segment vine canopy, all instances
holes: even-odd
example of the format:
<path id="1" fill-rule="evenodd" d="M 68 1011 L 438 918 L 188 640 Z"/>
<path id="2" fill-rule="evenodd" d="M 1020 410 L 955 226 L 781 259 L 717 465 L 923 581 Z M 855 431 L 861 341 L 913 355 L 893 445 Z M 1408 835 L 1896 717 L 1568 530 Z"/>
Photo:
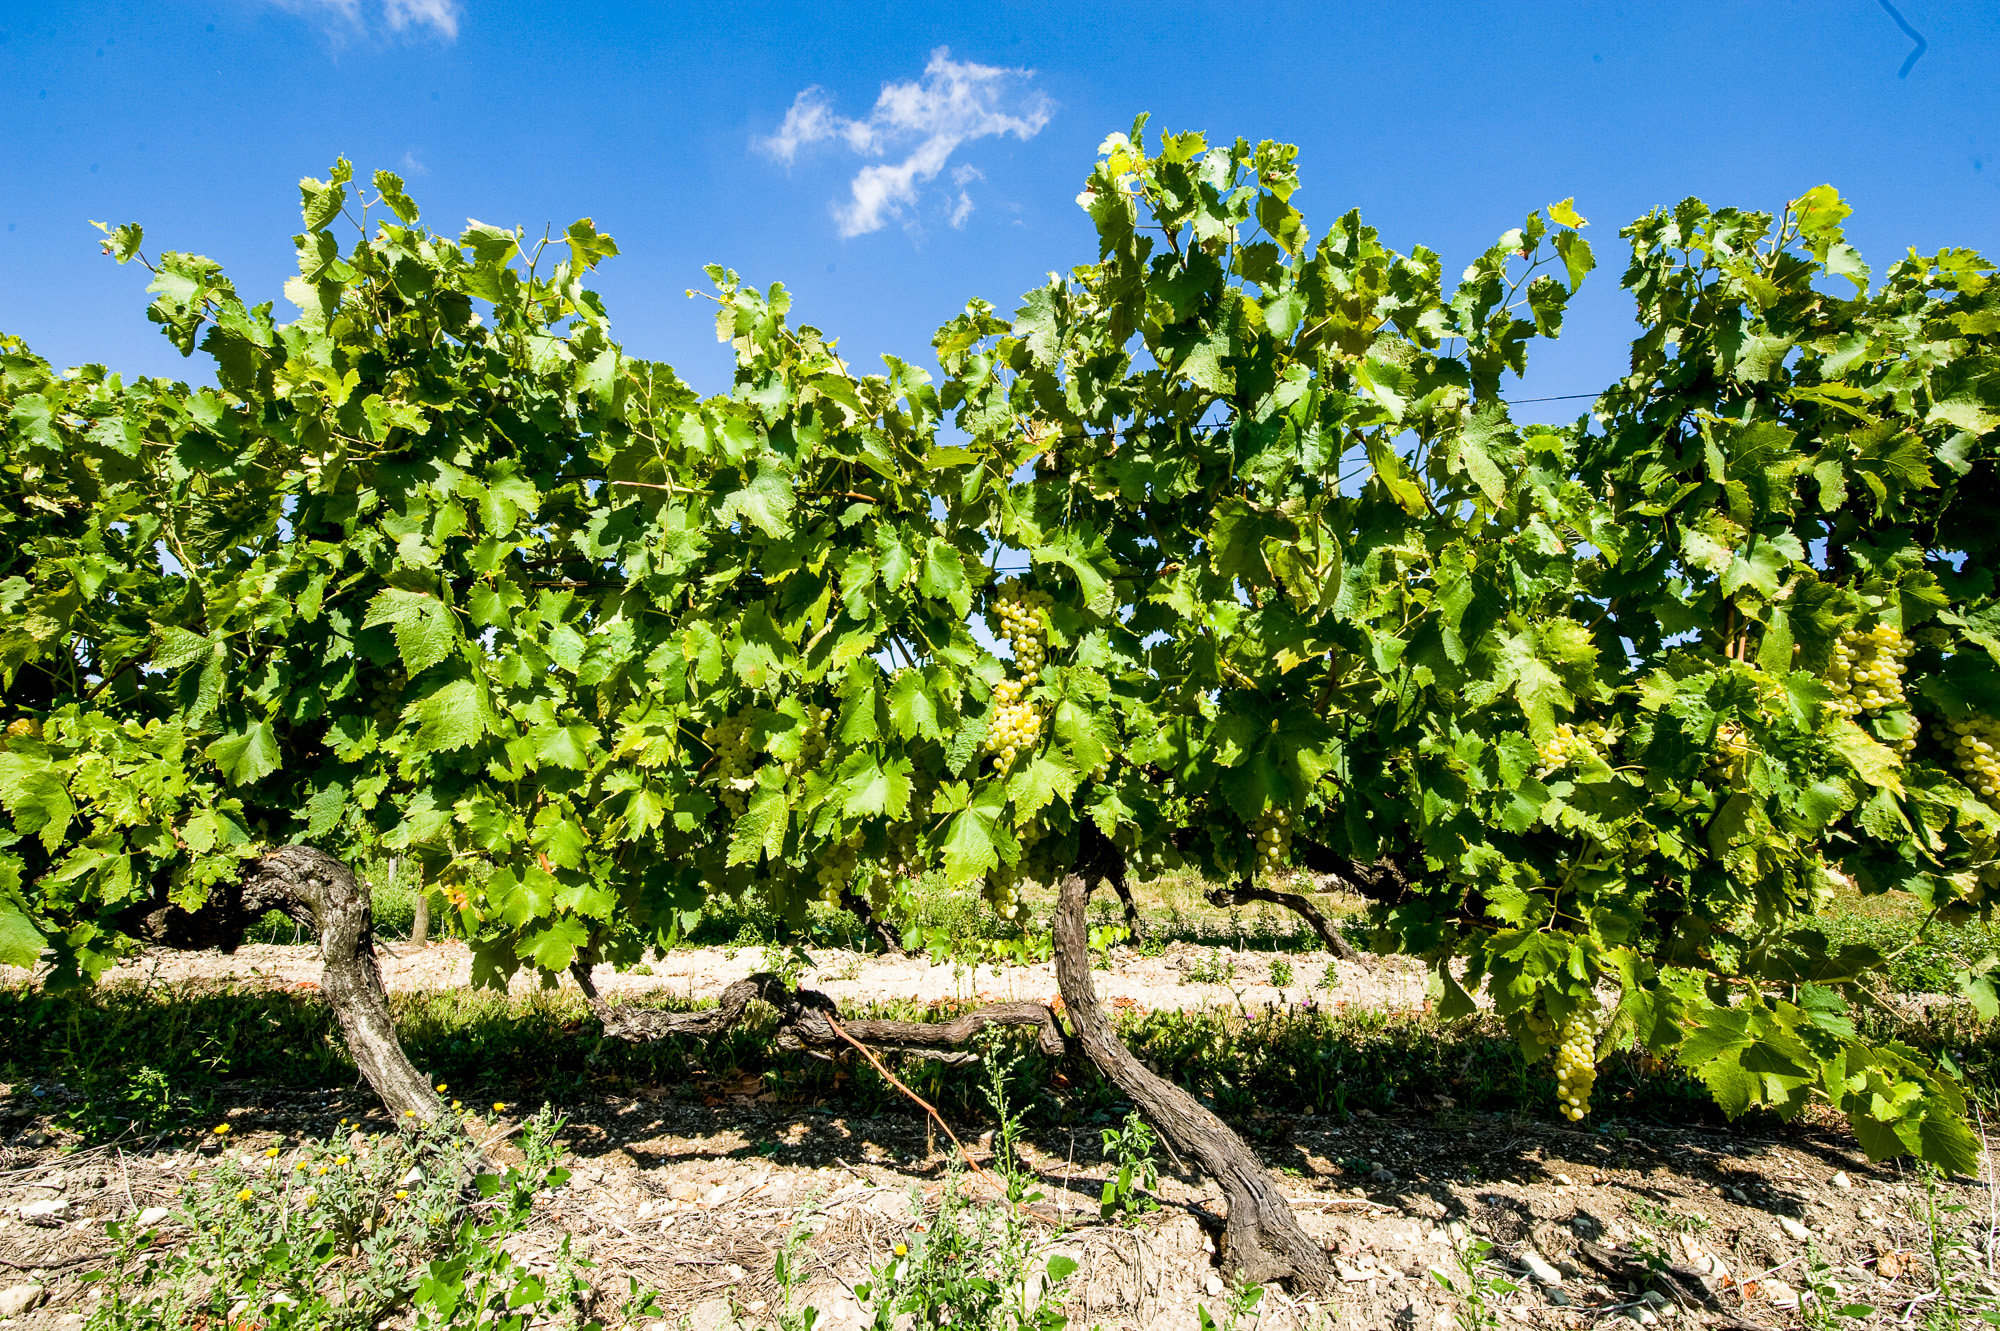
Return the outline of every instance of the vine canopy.
<path id="1" fill-rule="evenodd" d="M 1728 1112 L 1833 1105 L 1875 1156 L 1909 1152 L 1964 1170 L 1978 1154 L 1954 1079 L 1857 1025 L 1885 959 L 1814 927 L 1836 890 L 1909 894 L 1940 924 L 1990 911 L 2000 820 L 2000 623 L 1992 576 L 2000 298 L 1991 263 L 1964 249 L 1903 258 L 1876 275 L 1842 237 L 1846 206 L 1824 185 L 1772 215 L 1682 203 L 1629 225 L 1632 369 L 1567 426 L 1517 423 L 1502 395 L 1596 265 L 1584 218 L 1566 201 L 1525 218 L 1450 283 L 1435 252 L 1394 252 L 1351 211 L 1315 236 L 1298 210 L 1294 150 L 1143 130 L 1107 138 L 1082 194 L 1099 253 L 1028 294 L 1011 318 L 975 300 L 935 337 L 936 377 L 902 359 L 856 375 L 823 332 L 790 320 L 790 295 L 710 268 L 718 331 L 737 360 L 732 391 L 708 398 L 617 344 L 590 274 L 618 248 L 587 219 L 544 239 L 475 222 L 454 238 L 430 231 L 395 175 L 303 181 L 291 317 L 243 301 L 216 263 L 171 251 L 146 260 L 136 225 L 105 230 L 105 251 L 153 270 L 151 317 L 184 353 L 207 356 L 213 387 L 51 367 L 6 338 L 0 376 L 0 675 L 10 724 L 0 760 L 0 958 L 76 983 L 101 973 L 166 911 L 200 918 L 270 846 L 306 840 L 347 858 L 385 848 L 420 860 L 473 941 L 481 980 L 621 960 L 671 940 L 708 896 L 756 891 L 796 917 L 813 898 L 858 891 L 889 913 L 908 873 L 933 869 L 1015 914 L 1022 880 L 1048 881 L 1105 846 L 1140 872 L 1187 865 L 1224 884 L 1309 867 L 1366 893 L 1373 947 L 1431 961 L 1453 1014 L 1482 990 L 1532 1053 L 1558 1052 L 1566 1107 L 1583 1114 L 1596 1054 L 1633 1043 L 1688 1066 Z M 1991 1007 L 1996 979 L 1972 973 L 1966 989 Z"/>

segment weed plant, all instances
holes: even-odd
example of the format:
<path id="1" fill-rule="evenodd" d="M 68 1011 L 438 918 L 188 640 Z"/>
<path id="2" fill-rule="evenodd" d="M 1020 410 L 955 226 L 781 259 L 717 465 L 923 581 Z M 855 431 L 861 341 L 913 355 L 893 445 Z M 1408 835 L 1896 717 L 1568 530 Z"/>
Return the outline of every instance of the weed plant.
<path id="1" fill-rule="evenodd" d="M 34 1084 L 48 1092 L 37 1106 L 90 1141 L 157 1133 L 204 1114 L 223 1083 L 249 1081 L 289 1088 L 345 1089 L 356 1076 L 328 1006 L 313 992 L 228 984 L 160 986 L 115 981 L 87 991 L 52 993 L 24 986 L 0 987 L 0 1081 Z M 1226 1116 L 1423 1110 L 1448 1098 L 1461 1111 L 1554 1114 L 1553 1083 L 1487 1015 L 1447 1021 L 1430 1012 L 1305 1004 L 1244 1013 L 1214 1008 L 1122 1014 L 1119 1031 L 1135 1053 Z M 405 1048 L 417 1067 L 484 1100 L 543 1100 L 643 1086 L 686 1086 L 692 1094 L 748 1076 L 762 1077 L 792 1103 L 837 1102 L 858 1113 L 900 1112 L 901 1097 L 867 1066 L 833 1063 L 776 1048 L 775 1016 L 767 1010 L 716 1036 L 606 1046 L 577 993 L 452 990 L 394 994 L 390 1006 Z M 2000 1065 L 2000 1033 L 1963 1007 L 1936 1006 L 1915 1014 L 1860 1014 L 1874 1034 L 1952 1061 L 1987 1107 Z M 1673 1068 L 1614 1052 L 1602 1067 L 1594 1098 L 1600 1117 L 1712 1123 L 1721 1120 L 1705 1087 Z M 1027 1100 L 1029 1115 L 1089 1126 L 1115 1126 L 1130 1106 L 1082 1065 L 1058 1069 L 1018 1030 L 1001 1035 L 1021 1057 L 1017 1077 L 1040 1088 L 1060 1069 L 1074 1087 Z M 959 1121 L 991 1120 L 977 1070 L 921 1060 L 901 1070 L 914 1089 Z M 849 1016 L 949 1020 L 976 1004 L 968 1001 L 857 1003 Z M 660 995 L 642 1001 L 679 1010 L 690 1005 Z"/>
<path id="2" fill-rule="evenodd" d="M 554 1167 L 561 1119 L 546 1108 L 525 1125 L 520 1138 L 525 1162 L 501 1175 L 478 1172 L 479 1153 L 465 1129 L 487 1125 L 467 1117 L 388 1136 L 353 1133 L 245 1158 L 224 1154 L 189 1177 L 170 1221 L 142 1228 L 135 1221 L 112 1224 L 113 1263 L 87 1277 L 95 1287 L 86 1331 L 180 1331 L 188 1325 L 258 1326 L 265 1331 L 370 1329 L 388 1314 L 408 1311 L 424 1331 L 512 1330 L 534 1324 L 583 1329 L 601 1325 L 582 1319 L 585 1263 L 563 1241 L 541 1271 L 522 1266 L 500 1245 L 527 1226 L 536 1192 L 565 1183 L 568 1173 Z M 634 1288 L 628 1312 L 654 1306 Z"/>
<path id="3" fill-rule="evenodd" d="M 1108 1222 L 1122 1214 L 1127 1220 L 1158 1208 L 1151 1194 L 1158 1186 L 1158 1166 L 1153 1153 L 1158 1142 L 1152 1129 L 1134 1110 L 1127 1115 L 1121 1128 L 1102 1130 L 1103 1153 L 1114 1166 L 1100 1194 L 1100 1216 Z"/>
<path id="4" fill-rule="evenodd" d="M 1238 1331 L 1247 1319 L 1254 1318 L 1265 1292 L 1262 1286 L 1237 1284 L 1230 1289 L 1220 1317 L 1215 1316 L 1205 1305 L 1197 1304 L 1197 1320 L 1199 1331 Z"/>
<path id="5" fill-rule="evenodd" d="M 1520 1288 L 1500 1271 L 1494 1262 L 1494 1244 L 1482 1238 L 1472 1238 L 1453 1248 L 1451 1271 L 1432 1267 L 1431 1276 L 1456 1299 L 1452 1317 L 1457 1331 L 1494 1331 L 1500 1325 L 1500 1301 Z"/>
<path id="6" fill-rule="evenodd" d="M 1078 1267 L 1072 1258 L 1058 1254 L 1042 1260 L 1038 1271 L 1035 1234 L 1024 1218 L 1025 1207 L 1044 1197 L 1018 1153 L 1023 1121 L 1013 1107 L 1012 1090 L 1023 1058 L 990 1034 L 982 1039 L 983 1094 L 998 1123 L 993 1134 L 993 1166 L 1003 1186 L 1002 1198 L 982 1205 L 967 1198 L 962 1170 L 955 1164 L 947 1175 L 936 1212 L 929 1222 L 894 1245 L 890 1257 L 855 1286 L 855 1294 L 871 1314 L 870 1331 L 899 1331 L 903 1328 L 989 1328 L 993 1331 L 1063 1331 L 1069 1323 L 1055 1294 Z M 922 1214 L 922 1191 L 912 1194 L 913 1207 Z M 809 1318 L 796 1331 L 812 1331 Z"/>

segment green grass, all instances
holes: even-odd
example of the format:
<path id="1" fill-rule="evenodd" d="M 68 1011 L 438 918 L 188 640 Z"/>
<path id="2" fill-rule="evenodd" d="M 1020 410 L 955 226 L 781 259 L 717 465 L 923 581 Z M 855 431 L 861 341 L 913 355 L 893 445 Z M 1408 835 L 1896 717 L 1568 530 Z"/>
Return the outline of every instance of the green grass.
<path id="1" fill-rule="evenodd" d="M 122 982 L 64 995 L 17 987 L 0 989 L 0 1074 L 10 1082 L 63 1083 L 60 1104 L 69 1124 L 93 1136 L 167 1127 L 195 1115 L 229 1083 L 328 1089 L 353 1087 L 356 1076 L 325 1003 L 309 992 L 221 985 L 167 986 Z M 1553 1087 L 1545 1065 L 1530 1065 L 1489 1016 L 1447 1022 L 1424 1010 L 1384 1011 L 1335 1005 L 1243 1013 L 1216 1008 L 1126 1015 L 1121 1030 L 1134 1052 L 1225 1115 L 1390 1113 L 1454 1107 L 1553 1117 Z M 391 1009 L 412 1062 L 472 1101 L 549 1099 L 566 1106 L 645 1086 L 682 1087 L 699 1096 L 758 1077 L 787 1103 L 838 1105 L 851 1112 L 878 1112 L 900 1101 L 871 1068 L 778 1050 L 770 1012 L 714 1039 L 675 1038 L 644 1045 L 604 1044 L 576 993 L 561 989 L 511 996 L 485 990 L 394 994 Z M 1597 1120 L 1720 1121 L 1704 1088 L 1677 1070 L 1621 1053 L 1606 1061 L 1596 1087 Z M 1875 1017 L 1875 1035 L 1950 1056 L 1976 1087 L 1991 1088 L 2000 1069 L 2000 1033 L 1958 1006 L 1906 1018 Z M 1122 1097 L 1081 1061 L 1062 1069 L 1072 1090 L 1051 1093 L 1052 1065 L 1019 1032 L 1020 1077 L 1040 1115 L 1064 1123 L 1110 1124 L 1125 1112 Z M 976 1120 L 985 1116 L 976 1073 L 912 1060 L 901 1075 L 948 1114 Z M 954 1016 L 962 1005 L 889 1002 L 856 1007 L 849 1015 L 922 1019 Z"/>
<path id="2" fill-rule="evenodd" d="M 1889 959 L 1887 973 L 1891 989 L 1904 993 L 1956 993 L 1956 975 L 1989 956 L 2000 953 L 2000 926 L 1975 922 L 1961 926 L 1933 923 L 1919 935 L 1923 914 L 1912 907 L 1885 904 L 1873 910 L 1848 909 L 1822 917 L 1816 924 L 1827 936 L 1833 949 L 1854 943 L 1873 947 Z"/>

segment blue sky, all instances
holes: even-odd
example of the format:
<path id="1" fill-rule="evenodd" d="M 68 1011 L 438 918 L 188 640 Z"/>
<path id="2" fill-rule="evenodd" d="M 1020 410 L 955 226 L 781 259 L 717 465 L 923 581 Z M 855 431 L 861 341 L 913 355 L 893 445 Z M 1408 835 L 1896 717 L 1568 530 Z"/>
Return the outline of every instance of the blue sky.
<path id="1" fill-rule="evenodd" d="M 2000 5 L 1901 0 L 1899 12 L 1927 43 L 1921 56 L 1880 0 L 1684 0 L 1680 3 L 1310 5 L 872 4 L 526 5 L 490 0 L 211 0 L 69 4 L 0 0 L 0 325 L 60 364 L 96 360 L 130 372 L 196 374 L 143 319 L 145 273 L 99 257 L 88 220 L 143 223 L 149 249 L 189 249 L 222 261 L 247 297 L 283 301 L 301 175 L 322 175 L 335 155 L 403 172 L 430 225 L 454 233 L 467 218 L 540 230 L 588 214 L 622 246 L 597 283 L 630 352 L 671 362 L 699 389 L 726 388 L 729 358 L 713 339 L 710 306 L 683 297 L 711 261 L 795 291 L 794 317 L 833 333 L 858 366 L 886 351 L 927 361 L 930 333 L 974 295 L 1008 308 L 1045 273 L 1095 258 L 1087 221 L 1073 201 L 1101 137 L 1150 110 L 1154 126 L 1300 144 L 1304 208 L 1316 234 L 1352 205 L 1397 248 L 1430 244 L 1454 271 L 1530 208 L 1575 195 L 1603 264 L 1559 347 L 1541 352 L 1518 396 L 1592 392 L 1623 370 L 1627 326 L 1618 225 L 1686 195 L 1769 209 L 1823 181 L 1841 187 L 1856 209 L 1849 236 L 1878 268 L 1909 247 L 2000 246 Z M 1582 403 L 1522 407 L 1521 419 L 1570 417 Z"/>

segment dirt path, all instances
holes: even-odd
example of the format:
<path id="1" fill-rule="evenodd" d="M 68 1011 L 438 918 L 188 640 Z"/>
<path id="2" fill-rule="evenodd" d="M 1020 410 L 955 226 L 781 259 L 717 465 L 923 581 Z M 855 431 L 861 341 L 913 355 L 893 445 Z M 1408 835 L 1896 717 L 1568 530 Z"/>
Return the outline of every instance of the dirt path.
<path id="1" fill-rule="evenodd" d="M 1104 1001 L 1153 1010 L 1242 1005 L 1251 1009 L 1319 1002 L 1388 1009 L 1421 1006 L 1428 978 L 1421 963 L 1401 958 L 1371 958 L 1358 962 L 1335 961 L 1326 953 L 1278 954 L 1176 943 L 1152 957 L 1124 947 L 1109 954 L 1109 967 L 1095 976 Z M 890 998 L 926 1001 L 942 998 L 1049 1001 L 1058 991 L 1052 964 L 965 966 L 828 949 L 815 952 L 804 982 L 844 1004 Z M 315 984 L 321 971 L 315 946 L 252 944 L 233 953 L 156 951 L 108 972 L 104 981 L 150 979 L 171 984 L 192 979 L 258 981 L 282 987 Z M 594 969 L 593 982 L 611 996 L 661 993 L 683 998 L 714 998 L 730 983 L 764 967 L 760 949 L 700 948 L 675 951 L 641 971 L 617 972 L 607 965 Z M 378 943 L 384 982 L 391 991 L 462 988 L 471 984 L 471 955 L 464 943 L 453 940 L 417 947 Z M 523 993 L 540 982 L 526 972 L 515 975 L 511 988 Z M 1272 984 L 1274 960 L 1290 968 L 1289 984 Z M 27 973 L 0 966 L 0 983 L 23 981 Z M 1217 976 L 1233 971 L 1233 982 L 1193 982 L 1190 975 Z M 1323 983 L 1330 963 L 1339 982 L 1330 988 Z"/>

